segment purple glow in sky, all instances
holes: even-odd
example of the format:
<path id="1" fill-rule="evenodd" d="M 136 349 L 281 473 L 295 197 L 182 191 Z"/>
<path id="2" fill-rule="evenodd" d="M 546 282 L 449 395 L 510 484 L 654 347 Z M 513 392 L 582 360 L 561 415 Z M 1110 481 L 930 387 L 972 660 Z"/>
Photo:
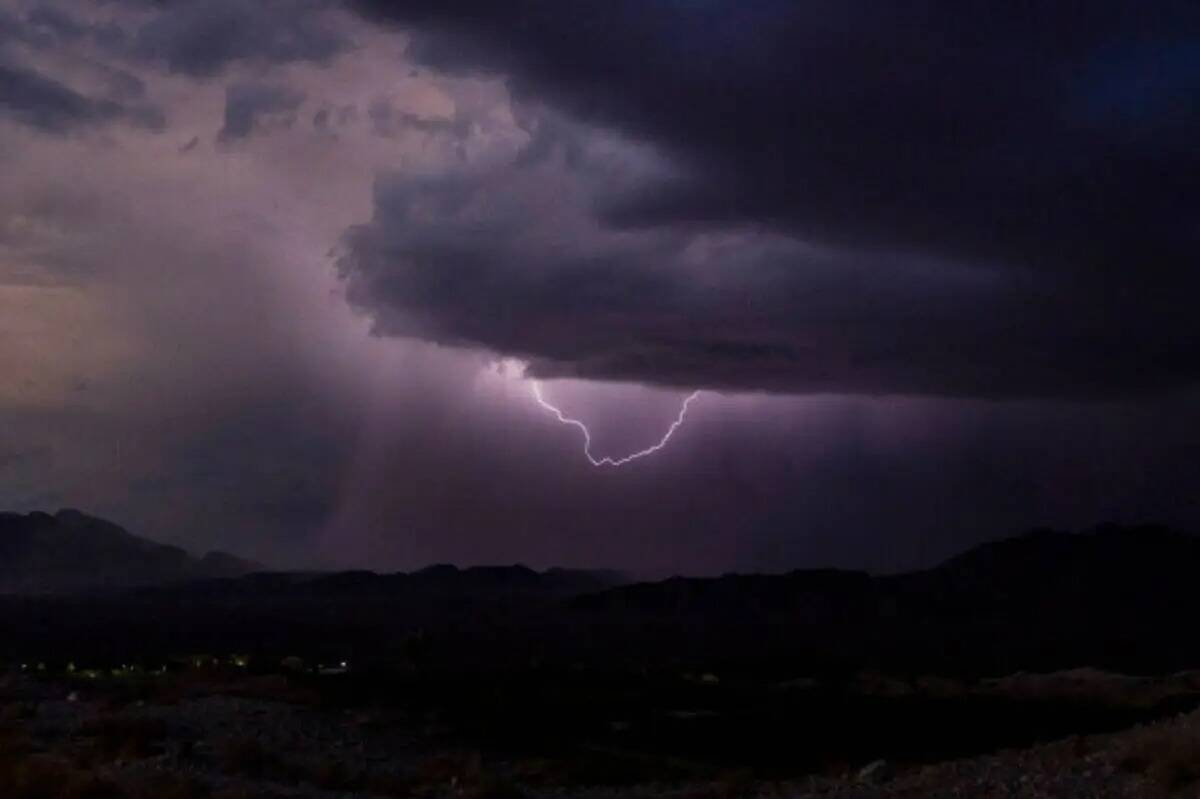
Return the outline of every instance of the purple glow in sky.
<path id="1" fill-rule="evenodd" d="M 625 567 L 659 573 L 827 565 L 894 569 L 922 565 L 974 542 L 1034 526 L 1151 520 L 1200 527 L 1200 450 L 1194 217 L 1200 174 L 1193 12 L 1107 0 L 1086 27 L 1060 8 L 999 10 L 985 27 L 959 3 L 869 4 L 615 2 L 567 12 L 562 4 L 381 2 L 0 0 L 0 510 L 80 507 L 158 539 L 196 549 L 222 548 L 282 566 L 413 567 L 436 561 Z"/>

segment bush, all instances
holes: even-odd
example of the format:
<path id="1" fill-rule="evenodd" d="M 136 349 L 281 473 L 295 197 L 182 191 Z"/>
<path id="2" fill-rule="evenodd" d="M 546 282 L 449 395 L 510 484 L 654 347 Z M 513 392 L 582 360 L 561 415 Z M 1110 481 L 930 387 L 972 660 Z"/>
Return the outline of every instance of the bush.
<path id="1" fill-rule="evenodd" d="M 206 799 L 210 794 L 206 786 L 194 778 L 165 774 L 153 775 L 126 787 L 127 792 L 130 799 Z"/>
<path id="2" fill-rule="evenodd" d="M 307 781 L 319 788 L 332 791 L 356 789 L 361 781 L 354 776 L 344 764 L 337 760 L 327 759 L 319 762 L 311 769 Z"/>
<path id="3" fill-rule="evenodd" d="M 64 760 L 36 755 L 0 761 L 0 786 L 4 786 L 4 799 L 126 799 L 126 794 L 115 784 L 78 769 Z"/>
<path id="4" fill-rule="evenodd" d="M 1168 791 L 1178 791 L 1200 782 L 1200 729 L 1175 727 L 1147 728 L 1133 736 L 1123 748 L 1118 765 L 1125 771 L 1144 774 Z"/>
<path id="5" fill-rule="evenodd" d="M 436 795 L 448 791 L 465 799 L 521 799 L 525 794 L 510 780 L 485 769 L 482 756 L 477 752 L 445 753 L 425 760 L 418 769 L 416 776 L 416 793 Z"/>
<path id="6" fill-rule="evenodd" d="M 92 740 L 92 751 L 100 758 L 100 762 L 110 762 L 114 760 L 140 760 L 159 754 L 163 751 L 163 742 L 167 735 L 166 723 L 160 719 L 143 718 L 124 716 L 104 716 L 84 723 L 80 731 L 81 735 Z"/>
<path id="7" fill-rule="evenodd" d="M 248 737 L 234 737 L 223 741 L 216 747 L 221 768 L 228 774 L 236 776 L 243 776 L 255 779 L 270 779 L 275 780 L 289 778 L 288 771 L 280 758 L 275 754 L 267 750 L 258 740 Z"/>

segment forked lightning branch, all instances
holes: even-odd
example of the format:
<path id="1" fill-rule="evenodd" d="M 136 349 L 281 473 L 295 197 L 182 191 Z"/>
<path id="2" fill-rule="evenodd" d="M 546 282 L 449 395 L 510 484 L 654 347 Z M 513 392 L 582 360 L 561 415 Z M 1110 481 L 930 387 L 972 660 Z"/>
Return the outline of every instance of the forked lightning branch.
<path id="1" fill-rule="evenodd" d="M 563 411 L 545 399 L 539 381 L 532 381 L 532 394 L 538 404 L 552 415 L 562 424 L 576 428 L 582 433 L 584 445 L 584 455 L 593 467 L 619 467 L 649 456 L 663 449 L 684 422 L 691 404 L 699 397 L 701 391 L 694 391 L 685 398 L 676 417 L 660 440 L 656 443 L 644 449 L 622 457 L 615 458 L 607 456 L 598 458 L 592 454 L 592 437 L 589 429 L 584 422 L 567 416 Z"/>

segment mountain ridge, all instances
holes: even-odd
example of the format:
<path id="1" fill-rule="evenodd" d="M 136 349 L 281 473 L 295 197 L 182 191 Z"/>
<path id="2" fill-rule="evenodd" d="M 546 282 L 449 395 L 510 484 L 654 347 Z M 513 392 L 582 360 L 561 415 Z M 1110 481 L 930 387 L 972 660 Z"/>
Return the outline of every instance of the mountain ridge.
<path id="1" fill-rule="evenodd" d="M 1200 659 L 1200 640 L 1187 634 L 1200 611 L 1194 576 L 1200 572 L 1200 539 L 1162 526 L 1105 526 L 1081 533 L 1039 531 L 978 546 L 924 571 L 884 575 L 824 569 L 613 584 L 613 575 L 557 569 L 538 572 L 521 565 L 460 568 L 441 564 L 409 573 L 339 572 L 269 572 L 141 583 L 126 590 L 39 600 L 15 596 L 0 602 L 0 625 L 8 625 L 10 649 L 75 653 L 86 639 L 95 651 L 175 652 L 266 648 L 278 654 L 306 653 L 440 663 L 462 670 L 539 662 L 607 664 L 632 658 L 646 664 L 717 664 L 737 661 L 749 668 L 815 673 L 867 668 L 932 673 L 995 675 L 1022 669 L 1048 670 L 1088 666 L 1130 673 L 1154 673 L 1193 667 Z M 188 562 L 186 553 L 139 540 L 133 544 L 173 563 Z M 104 524 L 91 526 L 101 539 L 121 536 Z M 6 517 L 0 517 L 0 558 L 5 542 Z M 45 525 L 58 520 L 42 513 L 32 523 Z M 3 563 L 0 580 L 13 568 Z"/>
<path id="2" fill-rule="evenodd" d="M 262 569 L 262 565 L 222 551 L 210 551 L 196 558 L 182 548 L 153 541 L 133 534 L 112 522 L 72 509 L 62 509 L 52 514 L 38 511 L 25 514 L 0 512 L 0 593 L 21 594 L 55 594 L 184 582 L 199 579 L 239 576 Z"/>

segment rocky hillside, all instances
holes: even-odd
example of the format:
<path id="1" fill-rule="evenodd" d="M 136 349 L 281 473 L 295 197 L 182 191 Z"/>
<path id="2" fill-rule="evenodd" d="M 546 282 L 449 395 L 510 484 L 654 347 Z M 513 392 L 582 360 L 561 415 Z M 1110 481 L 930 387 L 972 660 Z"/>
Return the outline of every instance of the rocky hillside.
<path id="1" fill-rule="evenodd" d="M 115 524 L 72 510 L 62 510 L 53 515 L 37 512 L 26 515 L 8 513 L 0 514 L 0 593 L 64 593 L 84 590 L 159 585 L 199 579 L 236 576 L 261 569 L 260 565 L 220 552 L 211 552 L 198 559 L 181 549 L 134 536 Z"/>

